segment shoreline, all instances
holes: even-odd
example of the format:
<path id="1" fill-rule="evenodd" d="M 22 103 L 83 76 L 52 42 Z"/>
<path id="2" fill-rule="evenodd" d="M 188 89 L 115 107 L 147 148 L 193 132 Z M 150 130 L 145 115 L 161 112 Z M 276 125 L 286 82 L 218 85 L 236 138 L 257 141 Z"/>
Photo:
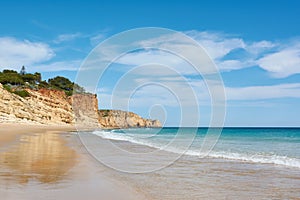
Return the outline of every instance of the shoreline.
<path id="1" fill-rule="evenodd" d="M 118 175 L 95 161 L 86 151 L 75 134 L 69 133 L 76 130 L 74 126 L 54 125 L 27 124 L 5 123 L 0 123 L 0 184 L 7 187 L 0 187 L 0 193 L 6 200 L 13 199 L 32 199 L 38 196 L 51 196 L 51 199 L 70 199 L 77 200 L 85 198 L 90 199 L 143 199 L 147 199 L 144 194 L 132 187 L 128 183 L 123 181 Z"/>

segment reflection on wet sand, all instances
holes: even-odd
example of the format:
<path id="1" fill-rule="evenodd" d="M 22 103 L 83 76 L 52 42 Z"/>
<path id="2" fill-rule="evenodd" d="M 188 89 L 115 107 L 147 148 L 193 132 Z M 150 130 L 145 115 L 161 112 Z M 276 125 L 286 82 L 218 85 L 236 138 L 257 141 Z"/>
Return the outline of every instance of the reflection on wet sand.
<path id="1" fill-rule="evenodd" d="M 76 159 L 76 152 L 66 145 L 66 143 L 58 133 L 49 132 L 32 135 L 22 135 L 19 143 L 11 148 L 7 151 L 0 154 L 0 181 L 6 183 L 10 181 L 17 181 L 22 184 L 27 183 L 32 180 L 36 180 L 42 183 L 54 183 L 59 181 L 66 177 L 68 171 L 75 165 Z"/>

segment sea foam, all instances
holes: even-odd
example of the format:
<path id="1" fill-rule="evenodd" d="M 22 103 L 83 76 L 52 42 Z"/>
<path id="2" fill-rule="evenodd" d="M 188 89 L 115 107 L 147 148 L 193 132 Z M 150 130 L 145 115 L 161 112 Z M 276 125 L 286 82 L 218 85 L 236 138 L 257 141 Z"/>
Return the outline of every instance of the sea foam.
<path id="1" fill-rule="evenodd" d="M 212 150 L 207 157 L 214 158 L 218 158 L 245 162 L 267 164 L 272 164 L 290 167 L 300 168 L 300 159 L 291 157 L 278 155 L 274 154 L 270 154 L 258 152 L 254 153 L 241 153 L 225 151 L 216 151 Z M 114 140 L 121 141 L 125 141 L 140 145 L 142 145 L 174 153 L 187 155 L 192 156 L 203 157 L 205 154 L 199 150 L 183 149 L 177 146 L 175 147 L 166 145 L 156 142 L 145 139 L 145 134 L 142 138 L 134 134 L 121 134 L 114 131 L 97 130 L 92 133 L 104 139 Z"/>

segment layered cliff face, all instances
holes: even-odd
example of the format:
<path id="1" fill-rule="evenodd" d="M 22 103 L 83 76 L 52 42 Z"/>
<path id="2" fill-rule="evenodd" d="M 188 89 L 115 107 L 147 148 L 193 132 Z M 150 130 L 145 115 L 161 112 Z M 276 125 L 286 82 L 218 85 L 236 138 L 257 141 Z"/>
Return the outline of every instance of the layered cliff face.
<path id="1" fill-rule="evenodd" d="M 0 121 L 13 122 L 31 122 L 45 124 L 74 124 L 74 123 L 82 125 L 98 125 L 97 107 L 97 99 L 95 95 L 87 94 L 77 94 L 70 97 L 67 97 L 63 91 L 46 89 L 34 90 L 27 90 L 31 96 L 23 98 L 4 89 L 0 83 Z"/>
<path id="2" fill-rule="evenodd" d="M 108 128 L 121 128 L 140 127 L 161 127 L 161 123 L 157 120 L 145 119 L 136 114 L 132 112 L 127 112 L 119 110 L 100 110 L 98 111 L 99 117 L 99 122 L 101 126 L 101 127 Z"/>
<path id="3" fill-rule="evenodd" d="M 46 124 L 73 124 L 74 120 L 72 109 L 67 97 L 62 91 L 42 89 L 38 91 L 26 90 L 30 93 L 30 97 L 23 98 L 17 95 L 10 93 L 4 89 L 0 83 L 0 121 L 21 122 L 32 122 Z"/>

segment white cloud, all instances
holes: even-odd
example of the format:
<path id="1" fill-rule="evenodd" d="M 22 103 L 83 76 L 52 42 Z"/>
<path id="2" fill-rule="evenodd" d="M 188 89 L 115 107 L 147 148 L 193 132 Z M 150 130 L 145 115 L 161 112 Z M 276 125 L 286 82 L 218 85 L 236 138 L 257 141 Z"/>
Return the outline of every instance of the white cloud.
<path id="1" fill-rule="evenodd" d="M 146 51 L 131 53 L 129 53 L 121 57 L 121 58 L 115 61 L 118 63 L 128 65 L 143 65 L 149 63 L 156 63 L 156 62 L 162 65 L 167 65 L 169 66 L 181 64 L 183 61 L 181 58 L 169 53 L 162 51 L 156 50 L 158 51 Z"/>
<path id="2" fill-rule="evenodd" d="M 27 40 L 22 41 L 11 37 L 3 37 L 1 38 L 0 39 L 0 69 L 9 68 L 7 67 L 12 68 L 18 70 L 19 70 L 22 65 L 31 65 L 49 60 L 56 54 L 54 52 L 47 44 L 38 42 L 31 42 Z"/>
<path id="3" fill-rule="evenodd" d="M 181 34 L 175 34 L 171 35 L 166 35 L 146 40 L 139 41 L 132 45 L 132 49 L 137 48 L 138 49 L 145 49 L 145 50 L 130 52 L 124 55 L 120 59 L 114 60 L 117 56 L 122 55 L 123 51 L 127 49 L 123 46 L 114 44 L 110 46 L 108 43 L 107 47 L 103 47 L 100 49 L 96 49 L 95 53 L 95 57 L 98 56 L 100 60 L 95 58 L 95 62 L 107 62 L 114 61 L 114 63 L 122 64 L 130 66 L 130 67 L 147 64 L 154 63 L 168 66 L 179 72 L 181 74 L 198 74 L 197 70 L 193 69 L 194 68 L 189 62 L 195 65 L 200 70 L 202 74 L 209 74 L 214 73 L 217 71 L 211 59 L 207 56 L 206 52 L 202 49 L 192 40 L 186 37 Z M 156 50 L 149 50 L 149 47 Z M 131 47 L 126 48 L 131 50 Z M 127 70 L 129 68 L 123 68 Z"/>
<path id="4" fill-rule="evenodd" d="M 198 42 L 202 46 L 203 46 L 207 53 L 214 61 L 220 71 L 231 71 L 249 67 L 258 66 L 269 73 L 276 78 L 281 78 L 300 73 L 300 46 L 299 41 L 288 42 L 274 42 L 265 40 L 259 41 L 246 41 L 242 38 L 221 33 L 211 32 L 187 31 L 186 34 Z M 180 56 L 183 55 L 190 60 L 199 60 L 200 55 L 192 51 L 195 50 L 189 41 L 184 39 L 178 34 L 172 34 L 137 42 L 143 47 L 148 47 L 155 46 L 164 49 L 173 49 L 177 52 L 182 52 L 179 56 L 174 55 L 161 51 L 140 51 L 127 54 L 115 62 L 122 64 L 135 66 L 150 63 L 156 63 L 170 66 L 177 70 L 183 74 L 192 74 L 196 72 L 189 69 L 185 62 Z M 119 49 L 115 45 L 113 49 Z M 204 72 L 208 70 L 203 70 Z"/>
<path id="5" fill-rule="evenodd" d="M 97 45 L 102 41 L 104 40 L 106 36 L 105 35 L 104 33 L 99 33 L 101 34 L 98 34 L 94 36 L 90 37 L 90 42 L 92 46 L 96 46 Z"/>
<path id="6" fill-rule="evenodd" d="M 283 84 L 267 86 L 258 86 L 242 87 L 236 88 L 228 87 L 226 88 L 226 92 L 227 100 L 259 100 L 266 99 L 287 98 L 300 98 L 300 83 L 295 83 L 297 84 Z"/>
<path id="7" fill-rule="evenodd" d="M 129 66 L 126 68 L 125 66 L 121 69 L 126 70 L 131 69 L 135 66 L 144 66 L 142 70 L 135 71 L 136 74 L 141 75 L 153 75 L 162 77 L 166 77 L 174 75 L 173 72 L 177 74 L 185 76 L 186 75 L 195 75 L 199 73 L 191 64 L 187 62 L 182 58 L 178 56 L 171 53 L 158 50 L 154 51 L 144 51 L 136 53 L 130 53 L 123 56 L 114 62 Z M 156 66 L 160 66 L 160 70 L 153 70 L 152 68 Z"/>
<path id="8" fill-rule="evenodd" d="M 230 71 L 237 70 L 247 67 L 254 66 L 255 64 L 256 63 L 252 60 L 241 61 L 239 60 L 225 60 L 223 61 L 216 61 L 216 64 L 221 71 Z"/>
<path id="9" fill-rule="evenodd" d="M 245 48 L 246 44 L 242 38 L 234 37 L 220 33 L 213 32 L 209 32 L 203 31 L 205 32 L 195 31 L 186 31 L 188 32 L 183 32 L 201 45 L 212 59 L 218 59 L 222 58 L 226 55 L 232 51 L 236 49 Z M 170 47 L 176 49 L 181 49 L 184 51 L 192 46 L 190 40 L 186 39 L 179 34 L 172 34 L 174 35 L 169 35 L 155 38 L 150 40 L 139 42 L 144 46 L 150 46 L 154 44 L 160 44 L 160 47 L 164 48 L 165 47 Z"/>
<path id="10" fill-rule="evenodd" d="M 191 31 L 193 32 L 188 32 L 190 36 L 197 40 L 198 43 L 204 47 L 208 54 L 216 63 L 220 70 L 229 71 L 239 69 L 253 64 L 247 61 L 243 62 L 238 60 L 219 60 L 235 49 L 245 48 L 246 45 L 242 39 L 238 38 L 226 38 L 220 34 L 212 33 L 211 35 L 207 32 L 201 32 Z M 195 73 L 195 70 L 189 70 L 186 62 L 180 57 L 176 55 L 166 52 L 162 51 L 141 51 L 139 52 L 129 53 L 125 55 L 115 62 L 122 64 L 129 65 L 140 65 L 148 63 L 157 63 L 170 66 L 176 69 L 180 72 L 184 74 Z M 186 52 L 190 49 L 194 49 L 190 45 L 176 39 L 176 35 L 168 37 L 157 38 L 150 41 L 142 41 L 141 43 L 145 46 L 150 46 L 155 43 L 161 43 L 161 48 L 176 49 Z M 190 55 L 194 54 L 191 51 Z"/>
<path id="11" fill-rule="evenodd" d="M 233 50 L 241 48 L 245 48 L 246 45 L 243 39 L 219 33 L 213 32 L 208 32 L 206 31 L 202 32 L 194 31 L 190 31 L 185 33 L 197 41 L 201 45 L 205 48 L 209 55 L 213 60 L 222 58 Z"/>
<path id="12" fill-rule="evenodd" d="M 57 37 L 53 42 L 58 44 L 64 42 L 71 41 L 76 39 L 82 37 L 82 34 L 80 33 L 73 33 L 71 34 L 62 34 Z"/>
<path id="13" fill-rule="evenodd" d="M 248 67 L 258 66 L 268 71 L 273 72 L 261 64 L 257 60 L 269 53 L 273 52 L 281 46 L 280 44 L 264 40 L 262 41 L 246 42 L 241 38 L 220 33 L 210 32 L 189 31 L 185 33 L 199 43 L 205 50 L 209 56 L 215 63 L 220 71 L 228 71 L 237 70 Z M 181 56 L 182 55 L 190 61 L 200 61 L 206 52 L 199 52 L 195 53 L 196 50 L 190 40 L 186 39 L 179 34 L 174 34 L 172 35 L 166 35 L 137 42 L 139 46 L 147 48 L 154 46 L 158 47 L 161 51 L 150 51 L 148 50 L 128 53 L 114 62 L 121 64 L 133 66 L 151 63 L 156 63 L 172 67 L 183 74 L 193 74 L 198 73 L 194 70 L 190 70 L 186 62 Z M 180 52 L 178 56 L 171 53 L 162 51 L 164 49 L 172 49 L 176 52 Z M 113 45 L 113 48 L 105 48 L 105 50 L 110 49 L 109 55 L 114 54 L 110 51 L 113 50 L 115 53 L 119 47 Z M 236 52 L 242 50 L 247 56 Z M 228 57 L 231 53 L 236 54 L 234 57 Z M 202 73 L 209 70 L 202 69 Z M 116 52 L 114 55 L 118 55 Z M 204 66 L 202 62 L 202 66 Z"/>
<path id="14" fill-rule="evenodd" d="M 268 54 L 257 61 L 258 65 L 263 69 L 271 73 L 271 75 L 277 78 L 282 78 L 287 77 L 294 74 L 299 74 L 300 72 L 300 44 L 296 44 L 296 45 L 289 47 L 285 48 L 274 53 Z"/>
<path id="15" fill-rule="evenodd" d="M 237 38 L 229 39 L 225 39 L 225 37 L 223 41 L 201 40 L 197 41 L 205 48 L 212 59 L 218 59 L 222 58 L 233 50 L 235 49 L 244 48 L 245 44 L 244 44 L 243 40 Z"/>
<path id="16" fill-rule="evenodd" d="M 253 42 L 253 43 L 248 45 L 245 47 L 247 51 L 253 54 L 258 55 L 263 52 L 274 48 L 275 47 L 279 45 L 272 42 L 264 40 L 262 41 L 257 42 Z"/>

